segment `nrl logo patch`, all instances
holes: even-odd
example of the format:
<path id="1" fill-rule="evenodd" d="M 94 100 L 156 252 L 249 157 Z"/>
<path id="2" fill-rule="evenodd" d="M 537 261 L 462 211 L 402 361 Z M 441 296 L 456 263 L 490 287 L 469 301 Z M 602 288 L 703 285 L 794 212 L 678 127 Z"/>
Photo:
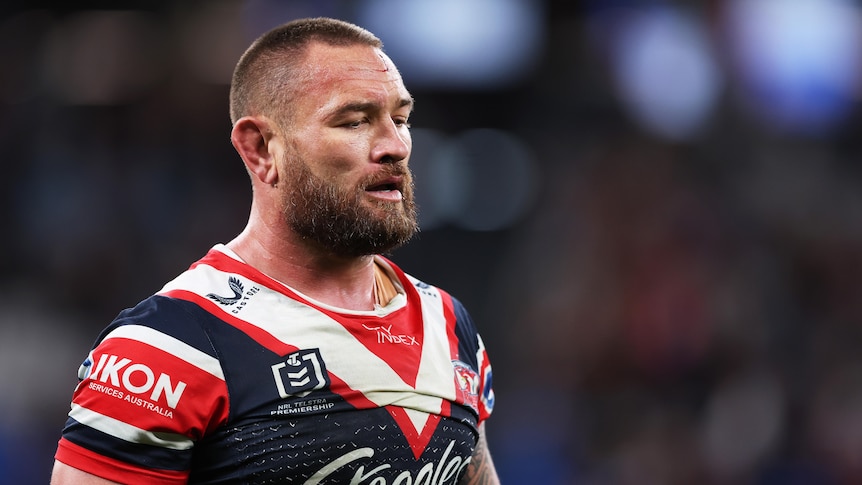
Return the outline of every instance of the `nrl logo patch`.
<path id="1" fill-rule="evenodd" d="M 316 390 L 322 389 L 330 385 L 327 372 L 319 350 L 315 348 L 299 350 L 288 355 L 284 361 L 271 366 L 272 372 L 279 395 L 283 398 L 293 397 L 303 397 Z"/>

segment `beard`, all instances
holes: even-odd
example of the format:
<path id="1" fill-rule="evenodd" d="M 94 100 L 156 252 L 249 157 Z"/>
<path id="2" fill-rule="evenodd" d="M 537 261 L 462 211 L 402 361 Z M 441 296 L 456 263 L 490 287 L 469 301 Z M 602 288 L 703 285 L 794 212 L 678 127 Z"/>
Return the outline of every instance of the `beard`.
<path id="1" fill-rule="evenodd" d="M 400 203 L 373 201 L 370 207 L 365 190 L 374 181 L 365 179 L 355 186 L 345 187 L 313 174 L 304 160 L 296 159 L 287 162 L 287 192 L 284 196 L 284 215 L 290 228 L 308 242 L 333 255 L 350 258 L 385 253 L 401 246 L 411 239 L 418 231 L 411 172 L 401 164 L 389 164 L 387 175 L 403 175 L 405 183 L 402 189 L 402 199 Z"/>

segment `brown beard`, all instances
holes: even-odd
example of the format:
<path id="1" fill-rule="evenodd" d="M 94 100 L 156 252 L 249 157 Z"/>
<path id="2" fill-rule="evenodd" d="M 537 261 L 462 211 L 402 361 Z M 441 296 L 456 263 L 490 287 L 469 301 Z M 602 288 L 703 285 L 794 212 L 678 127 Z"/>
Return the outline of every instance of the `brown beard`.
<path id="1" fill-rule="evenodd" d="M 293 159 L 286 162 L 288 168 L 284 210 L 286 220 L 290 227 L 306 241 L 331 254 L 342 257 L 355 257 L 386 253 L 406 243 L 418 230 L 411 174 L 407 168 L 399 164 L 389 164 L 389 175 L 402 175 L 405 181 L 401 204 L 379 201 L 374 203 L 375 207 L 368 207 L 365 188 L 374 182 L 369 180 L 363 181 L 357 186 L 346 188 L 314 175 L 302 159 Z"/>

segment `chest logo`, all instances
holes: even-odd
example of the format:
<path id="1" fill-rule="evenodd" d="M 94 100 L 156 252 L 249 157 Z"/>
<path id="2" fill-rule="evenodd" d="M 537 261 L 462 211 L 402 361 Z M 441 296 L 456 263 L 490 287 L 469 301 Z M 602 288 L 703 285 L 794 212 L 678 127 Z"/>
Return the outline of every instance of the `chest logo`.
<path id="1" fill-rule="evenodd" d="M 228 285 L 234 296 L 222 296 L 212 293 L 207 294 L 206 296 L 216 301 L 222 305 L 229 306 L 236 304 L 242 297 L 244 286 L 238 278 L 234 277 L 230 277 L 228 281 Z"/>
<path id="2" fill-rule="evenodd" d="M 325 366 L 318 349 L 302 349 L 288 355 L 285 361 L 272 365 L 271 367 L 276 387 L 281 398 L 296 397 L 304 397 L 314 390 L 323 389 L 330 384 Z"/>
<path id="3" fill-rule="evenodd" d="M 362 326 L 367 330 L 375 333 L 376 337 L 376 342 L 379 344 L 397 344 L 409 346 L 418 346 L 419 342 L 417 338 L 411 335 L 392 333 L 392 325 L 385 326 L 379 325 L 371 325 L 363 324 Z"/>

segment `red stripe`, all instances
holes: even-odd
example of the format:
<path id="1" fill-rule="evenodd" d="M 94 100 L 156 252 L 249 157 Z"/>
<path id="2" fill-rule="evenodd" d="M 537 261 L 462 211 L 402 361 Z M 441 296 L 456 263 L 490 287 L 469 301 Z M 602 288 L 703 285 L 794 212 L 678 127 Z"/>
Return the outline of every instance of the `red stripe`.
<path id="1" fill-rule="evenodd" d="M 244 276 L 288 297 L 314 308 L 338 322 L 355 336 L 353 317 L 345 316 L 314 304 L 280 283 L 248 265 L 217 250 L 212 250 L 203 258 L 190 267 L 193 268 L 200 264 L 208 265 L 220 271 Z M 258 343 L 282 356 L 295 352 L 297 348 L 286 344 L 267 332 L 227 313 L 212 301 L 186 290 L 174 290 L 164 294 L 167 296 L 193 302 L 247 334 Z M 404 434 L 416 459 L 420 457 L 430 441 L 441 418 L 440 414 L 430 414 L 422 430 L 418 432 L 404 409 L 396 406 L 386 407 Z M 392 268 L 405 290 L 409 304 L 405 310 L 389 315 L 393 319 L 400 316 L 418 328 L 406 329 L 417 336 L 420 343 L 424 334 L 424 320 L 422 316 L 421 296 L 403 271 L 387 259 L 382 258 Z M 332 372 L 328 372 L 331 383 L 331 391 L 339 395 L 357 409 L 374 408 L 379 407 L 359 391 L 353 389 Z M 369 348 L 373 352 L 385 360 L 409 385 L 414 386 L 419 367 L 418 360 L 406 366 L 404 361 L 411 359 L 403 352 L 393 352 L 383 355 Z M 440 290 L 443 302 L 451 356 L 457 356 L 458 344 L 455 334 L 455 317 L 451 297 Z M 451 411 L 449 402 L 443 401 L 443 411 L 447 416 Z M 414 357 L 421 360 L 421 351 Z M 380 322 L 385 324 L 387 317 Z M 408 315 L 403 315 L 403 311 L 407 311 Z"/>
<path id="2" fill-rule="evenodd" d="M 382 258 L 392 268 L 405 290 L 409 304 L 403 309 L 374 321 L 385 325 L 391 321 L 403 322 L 399 332 L 415 337 L 418 345 L 411 347 L 399 347 L 391 348 L 374 344 L 375 334 L 363 328 L 355 316 L 342 314 L 319 306 L 307 300 L 281 283 L 248 265 L 217 250 L 211 250 L 204 258 L 192 265 L 192 269 L 200 264 L 208 265 L 220 271 L 236 274 L 257 282 L 277 292 L 311 307 L 339 323 L 370 351 L 386 362 L 401 378 L 408 385 L 415 388 L 421 357 L 422 343 L 424 339 L 424 321 L 422 317 L 421 298 L 405 273 L 390 261 Z M 282 356 L 292 353 L 297 348 L 285 344 L 267 332 L 227 313 L 211 300 L 183 290 L 172 290 L 164 295 L 194 302 L 211 313 L 224 316 L 225 320 L 248 335 L 262 345 Z"/>
<path id="3" fill-rule="evenodd" d="M 484 350 L 479 361 L 479 365 L 481 366 L 480 373 L 480 382 L 478 406 L 480 411 L 479 418 L 480 423 L 486 420 L 490 415 L 492 411 L 487 408 L 484 400 L 486 380 L 486 370 L 491 367 L 488 360 L 487 350 Z"/>
<path id="4" fill-rule="evenodd" d="M 156 469 L 136 466 L 132 464 L 110 458 L 96 453 L 75 444 L 62 437 L 59 442 L 55 458 L 62 463 L 105 479 L 121 483 L 142 483 L 170 485 L 187 483 L 189 471 L 180 471 Z"/>
<path id="5" fill-rule="evenodd" d="M 441 420 L 441 416 L 436 414 L 427 414 L 428 418 L 422 430 L 417 433 L 415 426 L 409 417 L 404 408 L 391 405 L 385 407 L 389 412 L 400 428 L 409 444 L 414 455 L 415 459 L 419 459 L 433 436 L 438 424 Z"/>
<path id="6" fill-rule="evenodd" d="M 406 384 L 415 388 L 420 365 L 424 335 L 424 323 L 419 314 L 421 310 L 419 305 L 412 304 L 382 317 L 364 317 L 365 322 L 361 322 L 363 317 L 345 316 L 333 311 L 316 307 L 320 311 L 338 323 L 369 351 L 385 362 L 401 379 Z M 377 341 L 378 336 L 376 332 L 364 327 L 362 323 L 366 323 L 373 327 L 389 327 L 396 338 L 406 335 L 415 339 L 416 345 L 407 345 L 395 343 L 381 343 Z"/>
<path id="7" fill-rule="evenodd" d="M 440 290 L 444 315 L 446 322 L 447 337 L 450 345 L 450 355 L 452 360 L 459 360 L 459 341 L 456 332 L 456 317 L 454 311 L 454 305 L 451 296 L 442 290 Z"/>
<path id="8" fill-rule="evenodd" d="M 288 345 L 270 333 L 262 329 L 224 311 L 218 304 L 213 301 L 188 290 L 172 290 L 162 294 L 169 297 L 194 303 L 203 309 L 240 330 L 261 345 L 280 356 L 285 356 L 298 350 L 296 346 Z"/>
<path id="9" fill-rule="evenodd" d="M 241 275 L 249 279 L 257 281 L 274 290 L 299 300 L 304 301 L 301 297 L 281 283 L 275 280 L 245 263 L 237 260 L 218 250 L 212 249 L 200 260 L 190 266 L 190 270 L 201 264 L 208 265 L 220 271 L 237 274 Z"/>
<path id="10" fill-rule="evenodd" d="M 93 411 L 145 429 L 167 429 L 196 440 L 228 419 L 228 402 L 226 385 L 223 380 L 172 354 L 140 341 L 124 338 L 111 338 L 102 342 L 93 352 L 96 368 L 93 375 L 77 386 L 73 400 L 76 404 Z M 156 402 L 151 400 L 152 387 L 140 394 L 134 393 L 123 384 L 122 377 L 127 369 L 136 364 L 142 364 L 151 370 L 157 380 L 163 372 L 175 387 L 180 382 L 186 383 L 175 409 L 170 407 L 163 393 Z M 117 371 L 117 383 L 102 375 L 103 369 L 97 367 L 103 355 L 117 356 L 117 362 L 128 358 L 130 362 Z M 132 372 L 129 376 L 132 385 L 143 385 L 141 379 L 145 377 L 142 372 Z M 151 403 L 160 407 L 162 414 L 146 407 Z"/>
<path id="11" fill-rule="evenodd" d="M 226 313 L 215 303 L 192 292 L 184 290 L 172 290 L 164 295 L 196 303 L 210 313 L 216 314 L 222 319 L 242 331 L 261 345 L 283 357 L 298 350 L 295 346 L 286 344 L 271 334 L 241 319 Z M 350 388 L 348 384 L 340 378 L 327 370 L 331 383 L 331 391 L 343 397 L 349 403 L 359 409 L 375 408 L 379 407 L 359 391 Z"/>
<path id="12" fill-rule="evenodd" d="M 328 371 L 328 373 L 331 383 L 330 390 L 334 393 L 339 395 L 347 402 L 358 409 L 367 409 L 378 408 L 379 406 L 369 399 L 361 392 L 351 388 L 347 383 L 332 373 Z"/>

